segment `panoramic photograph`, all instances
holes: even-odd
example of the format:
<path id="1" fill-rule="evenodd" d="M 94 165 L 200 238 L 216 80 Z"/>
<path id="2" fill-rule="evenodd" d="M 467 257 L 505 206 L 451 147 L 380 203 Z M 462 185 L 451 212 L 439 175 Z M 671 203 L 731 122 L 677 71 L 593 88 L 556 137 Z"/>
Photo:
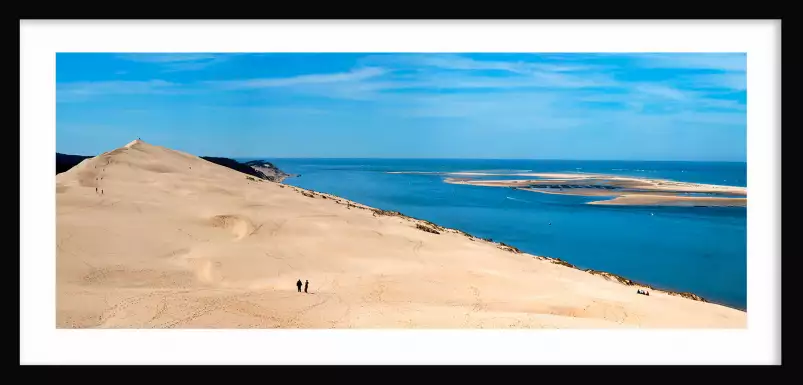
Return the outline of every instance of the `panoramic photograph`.
<path id="1" fill-rule="evenodd" d="M 619 328 L 686 329 L 747 329 L 747 90 L 745 53 L 410 53 L 388 52 L 346 53 L 84 52 L 56 54 L 56 281 L 55 326 L 60 329 L 608 329 Z"/>

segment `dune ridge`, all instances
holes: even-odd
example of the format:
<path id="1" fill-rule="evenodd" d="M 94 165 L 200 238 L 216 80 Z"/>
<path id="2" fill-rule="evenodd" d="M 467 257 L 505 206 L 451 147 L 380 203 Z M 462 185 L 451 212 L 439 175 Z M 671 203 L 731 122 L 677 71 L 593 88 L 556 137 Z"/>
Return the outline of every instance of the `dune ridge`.
<path id="1" fill-rule="evenodd" d="M 747 312 L 652 289 L 649 297 L 635 293 L 643 285 L 623 282 L 615 276 L 579 270 L 558 259 L 527 254 L 510 245 L 477 238 L 463 232 L 325 194 L 265 180 L 259 180 L 192 155 L 136 140 L 125 146 L 85 160 L 73 168 L 56 176 L 57 218 L 57 286 L 56 323 L 58 328 L 591 328 L 632 327 L 745 328 Z M 309 294 L 296 292 L 295 280 L 309 280 Z"/>

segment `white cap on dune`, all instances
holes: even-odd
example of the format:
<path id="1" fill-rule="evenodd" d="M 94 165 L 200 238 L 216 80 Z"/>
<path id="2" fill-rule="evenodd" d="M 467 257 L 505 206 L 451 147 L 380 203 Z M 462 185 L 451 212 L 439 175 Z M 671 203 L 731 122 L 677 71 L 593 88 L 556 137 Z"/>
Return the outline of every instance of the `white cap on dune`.
<path id="1" fill-rule="evenodd" d="M 135 139 L 124 146 L 124 147 L 129 148 L 137 144 L 143 143 L 142 140 L 138 139 Z"/>

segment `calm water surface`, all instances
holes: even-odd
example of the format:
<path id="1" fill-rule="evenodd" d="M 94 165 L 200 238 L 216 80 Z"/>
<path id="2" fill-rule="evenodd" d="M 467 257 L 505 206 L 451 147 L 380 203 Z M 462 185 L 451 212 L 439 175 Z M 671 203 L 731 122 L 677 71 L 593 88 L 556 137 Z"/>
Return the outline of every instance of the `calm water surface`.
<path id="1" fill-rule="evenodd" d="M 431 221 L 443 226 L 462 230 L 473 235 L 513 245 L 528 253 L 560 258 L 580 267 L 610 272 L 664 289 L 693 292 L 709 300 L 742 309 L 746 308 L 746 208 L 656 207 L 626 207 L 587 205 L 582 203 L 601 198 L 553 195 L 501 188 L 445 184 L 441 175 L 411 174 L 388 174 L 399 171 L 436 172 L 474 171 L 479 172 L 587 172 L 669 179 L 679 181 L 740 186 L 746 186 L 746 163 L 572 161 L 328 159 L 268 159 L 285 172 L 301 174 L 284 182 L 300 187 L 333 194 L 377 208 L 402 212 L 406 215 Z M 522 179 L 508 176 L 493 179 Z"/>

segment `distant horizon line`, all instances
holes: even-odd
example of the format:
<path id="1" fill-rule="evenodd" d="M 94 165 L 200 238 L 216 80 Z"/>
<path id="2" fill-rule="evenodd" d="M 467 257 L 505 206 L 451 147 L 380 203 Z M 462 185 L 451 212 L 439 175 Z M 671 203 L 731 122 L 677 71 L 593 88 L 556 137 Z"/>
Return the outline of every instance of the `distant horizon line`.
<path id="1" fill-rule="evenodd" d="M 390 157 L 386 158 L 376 157 L 371 158 L 369 157 L 250 157 L 238 156 L 229 158 L 234 159 L 246 159 L 265 160 L 274 159 L 303 160 L 313 159 L 322 160 L 477 160 L 500 161 L 575 161 L 598 162 L 677 162 L 700 163 L 747 163 L 746 161 L 730 160 L 679 160 L 629 159 L 570 159 L 566 158 L 562 159 L 552 158 L 420 158 L 402 158 Z"/>
<path id="2" fill-rule="evenodd" d="M 747 160 L 672 160 L 650 159 L 570 159 L 566 158 L 562 159 L 554 158 L 450 158 L 446 157 L 442 158 L 414 157 L 312 157 L 308 156 L 298 157 L 293 157 L 281 156 L 277 157 L 267 156 L 234 156 L 212 155 L 195 155 L 201 157 L 222 157 L 236 160 L 241 159 L 266 160 L 272 159 L 291 160 L 476 160 L 499 161 L 576 161 L 599 162 L 676 162 L 699 163 L 747 163 Z M 55 152 L 63 155 L 86 156 L 98 156 L 96 155 L 82 155 L 57 151 Z"/>

